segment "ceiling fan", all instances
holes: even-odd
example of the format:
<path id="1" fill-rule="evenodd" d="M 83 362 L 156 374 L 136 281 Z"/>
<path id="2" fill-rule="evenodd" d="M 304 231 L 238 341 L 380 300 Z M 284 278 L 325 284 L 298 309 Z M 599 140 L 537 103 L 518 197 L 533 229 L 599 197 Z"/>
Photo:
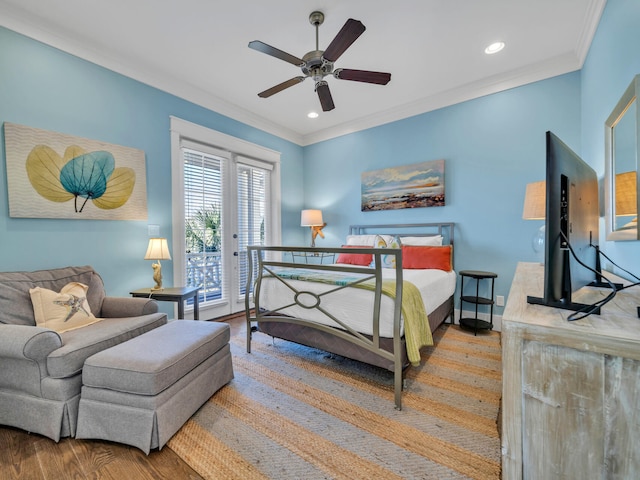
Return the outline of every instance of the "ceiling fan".
<path id="1" fill-rule="evenodd" d="M 259 93 L 258 97 L 267 98 L 301 82 L 310 76 L 315 83 L 315 90 L 318 95 L 323 111 L 329 111 L 335 108 L 329 87 L 324 77 L 331 75 L 338 79 L 385 85 L 390 81 L 391 74 L 380 72 L 339 68 L 334 70 L 334 63 L 360 36 L 367 29 L 360 21 L 349 18 L 325 51 L 319 50 L 318 41 L 318 33 L 319 27 L 324 21 L 324 13 L 315 10 L 309 17 L 310 23 L 316 27 L 316 49 L 305 54 L 302 59 L 257 40 L 249 42 L 248 46 L 253 49 L 280 59 L 292 64 L 300 68 L 305 76 L 297 76 Z"/>

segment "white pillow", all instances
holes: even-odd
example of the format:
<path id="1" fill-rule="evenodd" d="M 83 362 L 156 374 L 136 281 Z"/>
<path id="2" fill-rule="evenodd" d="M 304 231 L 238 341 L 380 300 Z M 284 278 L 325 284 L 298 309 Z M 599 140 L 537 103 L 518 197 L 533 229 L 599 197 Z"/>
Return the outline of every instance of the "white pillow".
<path id="1" fill-rule="evenodd" d="M 79 328 L 95 323 L 101 320 L 93 315 L 86 298 L 88 287 L 80 282 L 70 282 L 62 288 L 59 293 L 42 287 L 36 287 L 29 290 L 33 306 L 34 314 L 37 326 L 45 327 L 60 333 Z"/>
<path id="2" fill-rule="evenodd" d="M 409 236 L 405 237 L 400 237 L 400 241 L 402 245 L 423 246 L 442 246 L 443 239 L 442 235 L 432 235 L 434 236 L 413 237 Z"/>
<path id="3" fill-rule="evenodd" d="M 397 249 L 401 248 L 400 243 L 398 237 L 391 236 L 389 241 L 386 241 L 383 236 L 377 235 L 375 242 L 375 248 L 392 248 Z M 396 255 L 389 255 L 381 255 L 381 268 L 396 268 Z M 372 268 L 375 264 L 375 257 L 371 264 Z"/>
<path id="4" fill-rule="evenodd" d="M 376 244 L 376 237 L 381 237 L 387 244 L 392 242 L 393 237 L 390 235 L 364 234 L 366 235 L 348 235 L 346 239 L 346 245 L 357 246 L 365 246 L 374 247 Z"/>

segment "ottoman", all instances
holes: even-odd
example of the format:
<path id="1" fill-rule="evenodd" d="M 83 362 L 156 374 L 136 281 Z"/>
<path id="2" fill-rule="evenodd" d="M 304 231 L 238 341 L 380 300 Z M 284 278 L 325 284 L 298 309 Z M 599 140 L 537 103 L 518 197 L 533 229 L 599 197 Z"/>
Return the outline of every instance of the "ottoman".
<path id="1" fill-rule="evenodd" d="M 233 378 L 232 362 L 229 344 L 230 326 L 225 323 L 187 320 L 176 320 L 130 340 L 95 354 L 85 360 L 82 376 L 83 383 L 79 407 L 76 437 L 108 440 L 135 446 L 148 454 L 152 448 L 161 448 L 200 407 L 218 390 Z"/>

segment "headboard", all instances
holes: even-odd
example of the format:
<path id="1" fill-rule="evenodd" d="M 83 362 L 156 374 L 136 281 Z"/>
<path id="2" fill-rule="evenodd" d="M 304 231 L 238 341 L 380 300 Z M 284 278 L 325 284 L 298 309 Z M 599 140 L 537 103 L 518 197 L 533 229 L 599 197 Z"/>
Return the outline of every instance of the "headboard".
<path id="1" fill-rule="evenodd" d="M 408 235 L 415 236 L 430 236 L 441 235 L 443 238 L 443 244 L 454 245 L 454 222 L 447 223 L 431 223 L 409 224 L 395 224 L 373 225 L 351 225 L 349 228 L 349 235 L 370 234 L 381 233 L 389 235 L 398 236 Z"/>
<path id="2" fill-rule="evenodd" d="M 441 235 L 443 239 L 443 245 L 452 245 L 451 256 L 452 265 L 454 265 L 455 250 L 454 245 L 454 228 L 455 224 L 451 222 L 445 223 L 431 223 L 409 224 L 360 225 L 351 225 L 349 228 L 349 235 L 379 234 L 383 234 L 395 236 L 432 236 Z"/>

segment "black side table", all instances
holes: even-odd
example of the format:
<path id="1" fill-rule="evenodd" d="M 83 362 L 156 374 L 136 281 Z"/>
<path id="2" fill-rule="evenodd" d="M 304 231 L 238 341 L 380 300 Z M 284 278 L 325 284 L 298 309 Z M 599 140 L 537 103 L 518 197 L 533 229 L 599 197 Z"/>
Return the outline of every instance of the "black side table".
<path id="1" fill-rule="evenodd" d="M 194 298 L 194 308 L 193 310 L 194 320 L 199 320 L 199 303 L 198 292 L 201 287 L 171 287 L 158 290 L 152 290 L 149 288 L 145 288 L 129 292 L 134 297 L 138 297 L 151 298 L 160 301 L 168 301 L 177 302 L 178 306 L 178 319 L 184 319 L 184 301 L 190 298 Z"/>
<path id="2" fill-rule="evenodd" d="M 472 329 L 475 336 L 479 330 L 491 330 L 493 327 L 494 284 L 498 274 L 492 272 L 467 270 L 458 272 L 461 277 L 460 298 L 460 313 L 459 324 L 464 328 Z M 480 280 L 491 279 L 491 296 L 488 298 L 479 296 L 479 292 Z M 476 280 L 476 295 L 472 296 L 464 295 L 464 282 L 467 277 Z M 471 303 L 475 304 L 475 318 L 462 318 L 463 302 Z M 478 305 L 490 305 L 490 319 L 488 322 L 478 318 Z"/>

